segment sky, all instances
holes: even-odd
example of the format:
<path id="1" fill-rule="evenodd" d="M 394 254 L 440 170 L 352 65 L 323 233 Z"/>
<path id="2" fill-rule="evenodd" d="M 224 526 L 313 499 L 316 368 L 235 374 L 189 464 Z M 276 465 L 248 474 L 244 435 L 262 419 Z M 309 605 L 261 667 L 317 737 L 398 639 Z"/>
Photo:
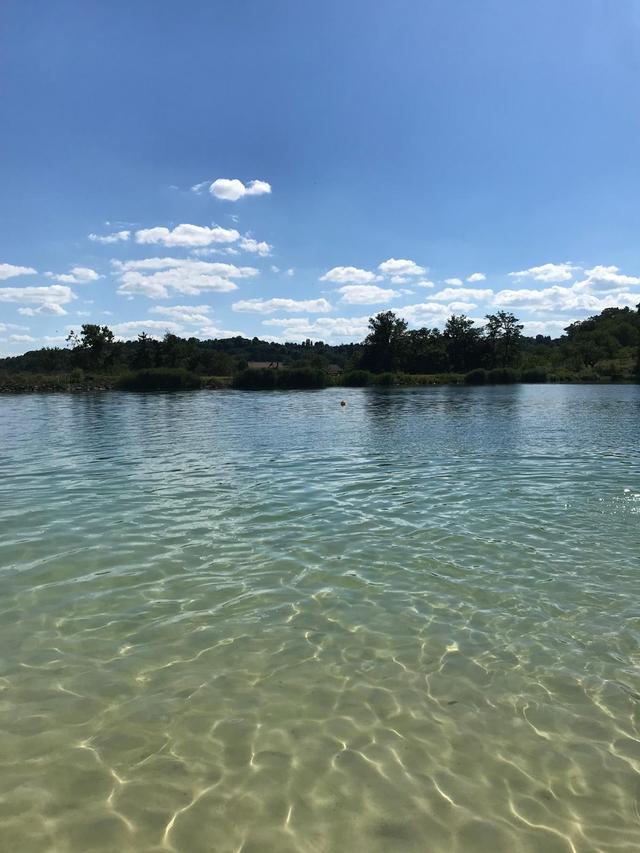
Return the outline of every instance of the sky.
<path id="1" fill-rule="evenodd" d="M 558 336 L 569 323 L 614 305 L 634 307 L 640 299 L 640 0 L 482 0 L 269 0 L 194 0 L 179 5 L 165 0 L 4 0 L 0 6 L 0 354 L 16 354 L 42 346 L 62 346 L 69 330 L 88 322 L 106 324 L 122 339 L 166 333 L 207 338 L 240 334 L 275 340 L 361 341 L 370 315 L 391 308 L 415 326 L 442 327 L 451 313 L 464 313 L 481 324 L 485 314 L 502 309 L 516 313 L 528 333 Z"/>

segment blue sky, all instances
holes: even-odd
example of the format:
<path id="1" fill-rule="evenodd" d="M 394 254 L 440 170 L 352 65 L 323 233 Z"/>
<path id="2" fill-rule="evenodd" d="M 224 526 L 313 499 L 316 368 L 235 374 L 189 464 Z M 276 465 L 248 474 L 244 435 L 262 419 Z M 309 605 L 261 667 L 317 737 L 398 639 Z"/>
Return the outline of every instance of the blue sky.
<path id="1" fill-rule="evenodd" d="M 502 307 L 524 319 L 526 332 L 559 334 L 564 326 L 610 305 L 635 305 L 640 299 L 640 3 L 635 0 L 541 0 L 535 3 L 459 0 L 211 2 L 46 2 L 5 0 L 0 8 L 0 88 L 4 121 L 0 142 L 0 353 L 15 354 L 44 344 L 55 345 L 83 322 L 104 322 L 125 338 L 142 331 L 214 337 L 234 333 L 281 339 L 359 340 L 369 315 L 391 307 L 415 326 L 441 326 L 452 311 L 477 318 Z"/>

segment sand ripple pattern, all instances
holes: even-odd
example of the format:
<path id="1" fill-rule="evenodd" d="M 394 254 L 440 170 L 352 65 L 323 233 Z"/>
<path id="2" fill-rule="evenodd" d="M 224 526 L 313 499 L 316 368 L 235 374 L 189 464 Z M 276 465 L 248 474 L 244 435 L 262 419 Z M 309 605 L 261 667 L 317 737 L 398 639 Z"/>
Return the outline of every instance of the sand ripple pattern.
<path id="1" fill-rule="evenodd" d="M 388 853 L 591 853 L 640 850 L 640 674 L 640 387 L 569 386 L 257 394 L 218 392 L 163 396 L 113 394 L 0 398 L 0 849 L 25 853 Z"/>

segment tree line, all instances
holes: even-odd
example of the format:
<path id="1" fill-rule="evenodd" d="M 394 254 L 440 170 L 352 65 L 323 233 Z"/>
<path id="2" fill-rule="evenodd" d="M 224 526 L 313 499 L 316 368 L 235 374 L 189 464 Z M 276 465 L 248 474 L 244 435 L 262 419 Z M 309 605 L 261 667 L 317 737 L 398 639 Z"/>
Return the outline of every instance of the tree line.
<path id="1" fill-rule="evenodd" d="M 331 365 L 345 372 L 364 371 L 372 374 L 439 375 L 463 376 L 474 371 L 536 371 L 556 380 L 607 380 L 628 379 L 640 374 L 640 305 L 637 311 L 627 308 L 608 308 L 597 315 L 569 325 L 560 338 L 539 335 L 532 337 L 523 335 L 523 325 L 514 314 L 502 311 L 486 315 L 484 325 L 479 325 L 463 314 L 450 316 L 443 328 L 410 329 L 406 320 L 391 311 L 382 312 L 369 319 L 369 332 L 362 343 L 333 345 L 316 341 L 277 343 L 239 336 L 214 340 L 183 338 L 168 332 L 160 341 L 142 333 L 134 341 L 119 341 L 107 325 L 83 324 L 78 332 L 70 331 L 66 347 L 50 347 L 31 351 L 19 356 L 0 359 L 0 371 L 7 373 L 63 374 L 71 371 L 109 375 L 153 369 L 183 369 L 200 376 L 232 377 L 244 372 L 250 361 L 283 363 L 288 369 L 308 369 L 326 371 Z"/>

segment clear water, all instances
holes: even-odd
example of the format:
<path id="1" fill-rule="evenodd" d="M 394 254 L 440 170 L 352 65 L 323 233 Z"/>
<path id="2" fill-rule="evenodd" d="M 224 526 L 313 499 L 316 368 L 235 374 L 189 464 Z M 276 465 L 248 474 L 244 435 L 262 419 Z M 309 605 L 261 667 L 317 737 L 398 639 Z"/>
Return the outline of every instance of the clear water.
<path id="1" fill-rule="evenodd" d="M 0 848 L 7 851 L 241 853 L 428 851 L 432 853 L 640 850 L 640 675 L 640 388 L 632 385 L 262 393 L 206 392 L 174 396 L 100 395 L 2 397 L 0 407 Z"/>

